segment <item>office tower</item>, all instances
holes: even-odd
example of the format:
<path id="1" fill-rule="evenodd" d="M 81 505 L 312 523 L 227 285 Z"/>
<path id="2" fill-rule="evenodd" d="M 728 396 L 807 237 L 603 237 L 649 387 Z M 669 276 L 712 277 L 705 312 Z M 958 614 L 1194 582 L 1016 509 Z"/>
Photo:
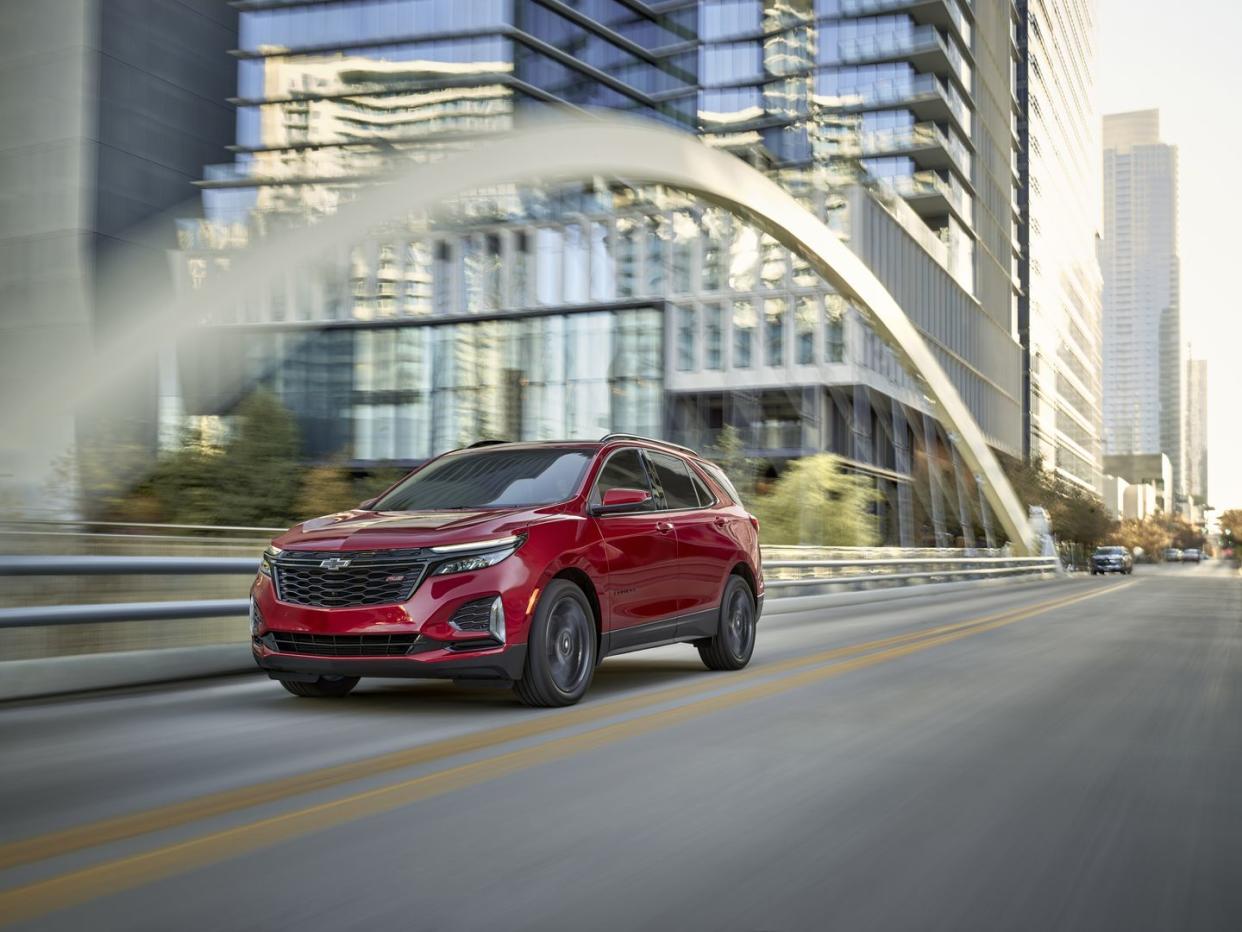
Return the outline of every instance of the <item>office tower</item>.
<path id="1" fill-rule="evenodd" d="M 1189 359 L 1188 366 L 1186 443 L 1187 455 L 1187 492 L 1200 507 L 1209 502 L 1207 410 L 1208 404 L 1208 364 L 1206 359 Z"/>
<path id="2" fill-rule="evenodd" d="M 1104 223 L 1100 255 L 1103 280 L 1104 437 L 1106 455 L 1165 453 L 1173 465 L 1172 510 L 1180 509 L 1186 493 L 1185 409 L 1186 367 L 1181 321 L 1177 224 L 1177 147 L 1160 141 L 1158 110 L 1148 110 L 1104 116 Z"/>
<path id="3" fill-rule="evenodd" d="M 1018 74 L 1021 199 L 1023 214 L 1018 231 L 1021 242 L 1019 324 L 1025 359 L 1024 414 L 1028 457 L 1065 478 L 1094 491 L 1100 484 L 1102 457 L 1101 279 L 1097 254 L 1101 204 L 1098 117 L 1095 96 L 1096 3 L 1092 0 L 1024 0 L 1018 4 L 1019 55 Z"/>
<path id="4" fill-rule="evenodd" d="M 221 159 L 233 137 L 232 112 L 227 103 L 237 72 L 226 51 L 236 43 L 236 12 L 223 0 L 151 4 L 145 0 L 65 0 L 53 3 L 6 0 L 0 7 L 5 28 L 0 34 L 0 223 L 0 387 L 8 398 L 21 398 L 64 361 L 77 358 L 125 327 L 127 306 L 102 300 L 110 262 L 140 263 L 153 288 L 169 275 L 165 250 L 174 245 L 171 217 L 158 236 L 147 221 L 176 206 L 191 203 L 203 164 Z M 71 451 L 76 435 L 93 427 L 96 418 L 63 418 L 39 425 L 33 444 L 11 442 L 7 454 L 20 459 L 0 466 L 17 505 L 37 511 L 70 506 L 65 495 L 48 496 L 49 462 Z M 110 423 L 139 443 L 153 439 L 155 420 L 152 372 L 126 387 L 124 424 L 114 418 Z"/>
<path id="5" fill-rule="evenodd" d="M 1014 22 L 1009 4 L 874 0 L 568 4 L 541 0 L 361 2 L 248 4 L 241 9 L 237 156 L 232 164 L 210 168 L 203 183 L 207 221 L 182 224 L 187 283 L 202 283 L 222 255 L 282 221 L 326 216 L 393 158 L 438 158 L 482 134 L 515 125 L 549 104 L 620 109 L 696 133 L 769 173 L 840 233 L 881 278 L 917 324 L 996 449 L 1021 456 L 1021 351 L 1017 339 Z M 414 462 L 482 436 L 536 439 L 629 430 L 709 446 L 726 426 L 739 428 L 748 451 L 779 468 L 790 458 L 829 449 L 875 481 L 883 497 L 876 520 L 894 544 L 987 539 L 990 520 L 916 384 L 849 305 L 795 256 L 743 219 L 658 187 L 588 179 L 578 184 L 481 192 L 450 207 L 450 218 L 377 233 L 365 243 L 343 244 L 335 271 L 258 296 L 195 340 L 209 362 L 184 357 L 164 385 L 177 416 L 225 416 L 233 399 L 215 381 L 231 364 L 274 389 L 300 419 L 309 455 L 357 463 Z"/>

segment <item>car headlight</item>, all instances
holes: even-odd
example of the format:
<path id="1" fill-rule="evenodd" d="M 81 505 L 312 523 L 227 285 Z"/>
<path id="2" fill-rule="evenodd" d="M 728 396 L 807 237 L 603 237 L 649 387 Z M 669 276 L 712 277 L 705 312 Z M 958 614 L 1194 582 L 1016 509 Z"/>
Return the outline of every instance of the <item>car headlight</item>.
<path id="1" fill-rule="evenodd" d="M 261 559 L 259 567 L 259 572 L 269 577 L 272 577 L 272 568 L 271 561 L 281 556 L 283 551 L 273 546 L 268 546 L 263 553 Z"/>
<path id="2" fill-rule="evenodd" d="M 432 575 L 443 575 L 478 570 L 492 566 L 512 555 L 525 539 L 521 536 L 507 537 L 456 545 L 448 545 L 430 548 L 432 553 L 438 555 L 448 555 L 448 559 L 436 566 Z"/>

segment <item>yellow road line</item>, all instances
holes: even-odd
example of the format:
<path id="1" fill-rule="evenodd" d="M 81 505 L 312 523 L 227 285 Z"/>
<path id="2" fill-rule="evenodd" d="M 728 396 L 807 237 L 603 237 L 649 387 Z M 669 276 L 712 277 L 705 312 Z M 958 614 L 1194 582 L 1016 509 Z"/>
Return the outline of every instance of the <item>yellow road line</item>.
<path id="1" fill-rule="evenodd" d="M 109 894 L 141 886 L 185 871 L 467 787 L 762 698 L 766 698 L 852 671 L 870 667 L 1004 626 L 1061 607 L 1134 585 L 1128 582 L 970 622 L 933 628 L 924 636 L 838 662 L 801 671 L 642 716 L 534 745 L 249 823 L 0 892 L 0 924 L 21 921 Z"/>
<path id="2" fill-rule="evenodd" d="M 710 691 L 928 637 L 1002 618 L 1022 609 L 1012 609 L 1005 612 L 801 656 L 755 668 L 725 678 L 709 676 L 690 684 L 641 694 L 605 703 L 588 703 L 562 712 L 538 714 L 519 723 L 490 728 L 401 750 L 216 793 L 24 839 L 0 846 L 0 871 L 17 866 L 273 802 L 362 779 L 572 727 L 666 703 L 693 698 Z M 1038 604 L 1048 611 L 1076 596 L 1060 596 Z"/>

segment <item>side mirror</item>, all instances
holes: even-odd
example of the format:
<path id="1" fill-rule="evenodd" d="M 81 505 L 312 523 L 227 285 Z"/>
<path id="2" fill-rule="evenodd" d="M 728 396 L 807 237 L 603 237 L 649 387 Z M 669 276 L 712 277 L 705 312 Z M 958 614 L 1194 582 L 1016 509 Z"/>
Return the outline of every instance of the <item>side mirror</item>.
<path id="1" fill-rule="evenodd" d="M 652 498 L 648 491 L 629 488 L 613 488 L 605 492 L 601 503 L 591 508 L 591 513 L 596 516 L 614 514 L 620 514 L 644 511 L 649 509 Z"/>
<path id="2" fill-rule="evenodd" d="M 379 498 L 372 498 L 359 503 L 358 508 L 361 510 L 370 510 L 375 505 Z"/>

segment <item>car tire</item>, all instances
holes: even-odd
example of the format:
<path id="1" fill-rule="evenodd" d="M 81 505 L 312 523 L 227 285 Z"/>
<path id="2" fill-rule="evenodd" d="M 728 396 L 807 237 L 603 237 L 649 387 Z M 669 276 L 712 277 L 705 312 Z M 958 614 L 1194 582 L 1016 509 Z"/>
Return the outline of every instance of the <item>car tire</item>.
<path id="1" fill-rule="evenodd" d="M 524 704 L 534 707 L 561 707 L 577 703 L 588 689 L 596 666 L 597 640 L 592 606 L 581 588 L 569 580 L 556 579 L 547 587 L 540 598 L 531 624 L 522 678 L 513 684 L 514 692 Z"/>
<path id="2" fill-rule="evenodd" d="M 359 677 L 321 677 L 317 680 L 310 681 L 280 680 L 282 686 L 293 695 L 305 698 L 342 698 L 350 693 L 359 682 Z"/>
<path id="3" fill-rule="evenodd" d="M 698 652 L 703 663 L 711 670 L 739 670 L 747 666 L 753 653 L 756 635 L 757 617 L 754 598 L 749 586 L 740 576 L 731 575 L 725 587 L 721 602 L 717 634 L 711 638 L 697 643 Z"/>

